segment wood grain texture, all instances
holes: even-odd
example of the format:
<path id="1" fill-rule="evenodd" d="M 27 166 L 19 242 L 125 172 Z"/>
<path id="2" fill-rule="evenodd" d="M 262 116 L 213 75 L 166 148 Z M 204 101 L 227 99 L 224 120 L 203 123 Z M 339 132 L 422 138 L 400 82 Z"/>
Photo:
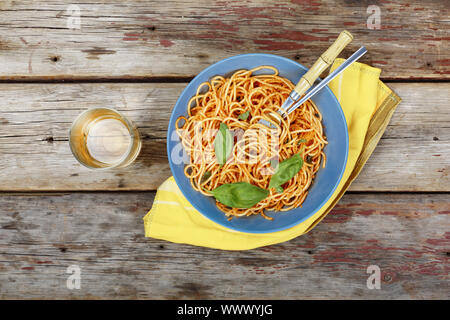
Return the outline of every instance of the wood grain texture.
<path id="1" fill-rule="evenodd" d="M 80 29 L 69 29 L 75 11 L 68 11 L 71 1 L 53 0 L 49 1 L 0 1 L 0 79 L 43 79 L 130 78 L 165 77 L 170 76 L 192 77 L 212 63 L 236 54 L 259 52 L 278 54 L 295 60 L 309 67 L 331 43 L 344 28 L 355 34 L 355 40 L 341 55 L 347 56 L 361 45 L 365 45 L 369 51 L 362 61 L 383 69 L 382 77 L 391 79 L 450 78 L 449 10 L 448 1 L 416 0 L 370 1 L 272 0 L 197 1 L 189 0 L 159 1 L 76 1 L 81 14 Z M 367 21 L 372 12 L 367 13 L 368 5 L 379 5 L 381 22 L 379 30 L 368 30 Z"/>
<path id="2" fill-rule="evenodd" d="M 450 165 L 450 82 L 401 83 L 397 80 L 450 80 L 449 1 L 415 0 L 367 1 L 323 0 L 139 1 L 76 1 L 80 12 L 80 29 L 68 29 L 70 1 L 5 1 L 0 2 L 0 192 L 0 299 L 80 299 L 256 299 L 323 299 L 448 299 L 450 291 L 449 175 Z M 166 131 L 171 110 L 185 83 L 170 83 L 188 80 L 210 64 L 235 54 L 261 52 L 285 56 L 309 67 L 344 28 L 353 33 L 355 40 L 340 56 L 346 57 L 363 44 L 370 50 L 362 61 L 383 69 L 382 79 L 398 81 L 389 84 L 403 99 L 378 146 L 361 174 L 329 216 L 308 234 L 285 243 L 244 252 L 226 252 L 144 238 L 143 217 L 152 206 L 155 188 L 170 175 L 166 152 Z M 67 136 L 71 122 L 83 110 L 98 106 L 112 107 L 121 111 L 137 124 L 142 135 L 143 149 L 135 164 L 129 168 L 102 172 L 93 172 L 79 165 L 70 153 Z M 369 290 L 366 286 L 368 265 L 381 267 L 381 290 Z M 69 265 L 81 266 L 81 290 L 69 290 L 66 286 Z M 381 11 L 381 30 L 368 30 L 368 5 L 378 5 Z M 163 80 L 169 83 L 97 83 L 99 79 L 153 82 Z M 75 83 L 51 83 L 55 80 L 71 80 Z"/>
<path id="3" fill-rule="evenodd" d="M 347 194 L 333 211 L 310 233 L 285 243 L 243 252 L 229 252 L 170 243 L 144 237 L 142 218 L 151 206 L 155 193 L 145 193 L 88 193 L 29 195 L 3 195 L 0 199 L 0 298 L 45 298 L 132 299 L 136 298 L 165 299 L 223 298 L 228 299 L 261 298 L 276 299 L 331 298 L 398 299 L 449 298 L 449 251 L 450 247 L 448 194 L 415 195 L 405 194 Z M 81 269 L 81 290 L 66 289 L 66 270 L 69 265 L 78 265 Z M 381 270 L 381 290 L 369 290 L 366 286 L 368 275 L 366 271 L 369 265 L 378 265 Z"/>
<path id="4" fill-rule="evenodd" d="M 103 190 L 153 190 L 171 174 L 167 161 L 165 137 L 171 109 L 185 84 L 118 84 L 112 83 L 90 84 L 0 84 L 0 95 L 2 102 L 0 113 L 0 191 Z M 350 188 L 354 191 L 450 191 L 449 169 L 450 165 L 450 111 L 448 107 L 450 100 L 450 84 L 442 83 L 407 84 L 396 83 L 391 86 L 404 99 L 398 108 L 384 136 L 360 176 Z M 143 149 L 135 164 L 128 168 L 96 172 L 87 169 L 78 164 L 70 152 L 67 135 L 72 121 L 84 109 L 97 106 L 116 107 L 137 124 L 143 138 Z"/>

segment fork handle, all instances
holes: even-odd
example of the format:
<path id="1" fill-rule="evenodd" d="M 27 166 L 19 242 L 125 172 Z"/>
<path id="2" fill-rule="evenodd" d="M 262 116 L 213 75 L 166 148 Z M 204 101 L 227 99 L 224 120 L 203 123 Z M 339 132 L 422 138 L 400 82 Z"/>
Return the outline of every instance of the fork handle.
<path id="1" fill-rule="evenodd" d="M 294 89 L 294 90 L 300 97 L 313 85 L 315 81 L 320 75 L 324 71 L 329 67 L 340 53 L 353 39 L 351 33 L 346 30 L 343 30 L 333 44 L 320 56 L 314 64 L 303 76 L 299 81 Z"/>

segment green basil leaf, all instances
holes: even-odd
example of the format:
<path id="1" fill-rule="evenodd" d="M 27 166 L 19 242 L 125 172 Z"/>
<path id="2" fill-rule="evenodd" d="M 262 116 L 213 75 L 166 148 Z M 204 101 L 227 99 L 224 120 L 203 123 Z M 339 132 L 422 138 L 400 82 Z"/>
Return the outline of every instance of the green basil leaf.
<path id="1" fill-rule="evenodd" d="M 291 157 L 279 163 L 277 170 L 274 175 L 273 174 L 269 183 L 269 189 L 274 188 L 280 186 L 288 181 L 292 178 L 299 172 L 303 165 L 303 161 L 302 156 L 301 158 L 299 154 L 295 154 Z"/>
<path id="2" fill-rule="evenodd" d="M 300 145 L 301 143 L 305 143 L 308 141 L 305 139 L 300 139 L 297 144 L 298 145 Z"/>
<path id="3" fill-rule="evenodd" d="M 215 149 L 215 153 L 217 160 L 220 165 L 224 165 L 232 151 L 234 143 L 233 137 L 228 127 L 225 123 L 221 123 L 219 130 L 215 138 L 214 143 Z"/>
<path id="4" fill-rule="evenodd" d="M 212 191 L 212 193 L 216 199 L 216 200 L 225 205 L 234 208 L 251 208 L 259 202 L 264 199 L 269 195 L 269 191 L 265 189 L 260 188 L 256 186 L 246 182 L 235 182 L 237 183 L 224 184 L 218 187 Z"/>
<path id="5" fill-rule="evenodd" d="M 248 116 L 250 115 L 250 111 L 246 111 L 248 112 L 245 112 L 239 115 L 238 118 L 238 119 L 243 120 L 247 120 Z"/>
<path id="6" fill-rule="evenodd" d="M 278 192 L 276 193 L 281 193 L 285 190 L 280 186 L 276 186 L 278 187 L 275 187 L 275 190 Z"/>

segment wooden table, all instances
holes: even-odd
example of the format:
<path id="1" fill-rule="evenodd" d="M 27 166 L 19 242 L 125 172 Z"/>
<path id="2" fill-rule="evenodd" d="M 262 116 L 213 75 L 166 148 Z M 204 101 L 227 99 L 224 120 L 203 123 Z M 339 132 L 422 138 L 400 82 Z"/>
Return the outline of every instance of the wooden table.
<path id="1" fill-rule="evenodd" d="M 68 5 L 76 1 L 8 1 L 0 1 L 0 221 L 0 298 L 126 298 L 220 298 L 339 298 L 396 299 L 449 298 L 450 206 L 450 68 L 449 1 L 398 0 L 365 2 L 337 0 L 227 1 L 79 1 L 75 8 Z M 382 68 L 382 79 L 403 98 L 374 153 L 361 174 L 334 210 L 310 233 L 285 243 L 249 251 L 229 252 L 177 244 L 145 238 L 142 218 L 152 206 L 156 187 L 170 175 L 165 148 L 166 129 L 171 110 L 179 94 L 189 80 L 205 67 L 223 58 L 242 53 L 265 52 L 284 56 L 309 66 L 344 28 L 353 33 L 356 39 L 341 56 L 347 56 L 363 43 L 369 50 L 363 62 Z M 136 163 L 127 169 L 93 172 L 79 165 L 70 153 L 68 142 L 68 127 L 82 110 L 96 106 L 114 107 L 136 122 L 143 137 L 143 150 Z M 81 267 L 81 289 L 68 290 L 66 269 L 70 264 Z M 370 290 L 366 285 L 369 265 L 378 265 L 381 271 L 381 289 Z M 380 29 L 367 29 L 368 7 L 373 2 L 380 10 Z"/>

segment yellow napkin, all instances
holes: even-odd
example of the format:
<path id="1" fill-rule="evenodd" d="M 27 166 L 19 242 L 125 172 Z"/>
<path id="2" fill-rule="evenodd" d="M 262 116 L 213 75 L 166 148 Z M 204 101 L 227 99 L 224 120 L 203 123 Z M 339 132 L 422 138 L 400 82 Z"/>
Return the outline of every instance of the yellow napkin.
<path id="1" fill-rule="evenodd" d="M 355 63 L 332 81 L 329 86 L 340 103 L 345 115 L 349 131 L 349 154 L 343 177 L 335 192 L 324 206 L 313 216 L 296 226 L 286 230 L 267 234 L 255 234 L 231 231 L 211 221 L 196 211 L 184 197 L 172 177 L 167 180 L 159 187 L 151 210 L 144 218 L 145 236 L 174 242 L 227 250 L 244 250 L 278 243 L 290 240 L 309 231 L 329 213 L 359 173 L 381 137 L 396 107 L 402 101 L 395 93 L 379 80 L 381 70 L 361 63 Z M 330 72 L 340 65 L 345 59 L 337 59 L 331 68 Z"/>

